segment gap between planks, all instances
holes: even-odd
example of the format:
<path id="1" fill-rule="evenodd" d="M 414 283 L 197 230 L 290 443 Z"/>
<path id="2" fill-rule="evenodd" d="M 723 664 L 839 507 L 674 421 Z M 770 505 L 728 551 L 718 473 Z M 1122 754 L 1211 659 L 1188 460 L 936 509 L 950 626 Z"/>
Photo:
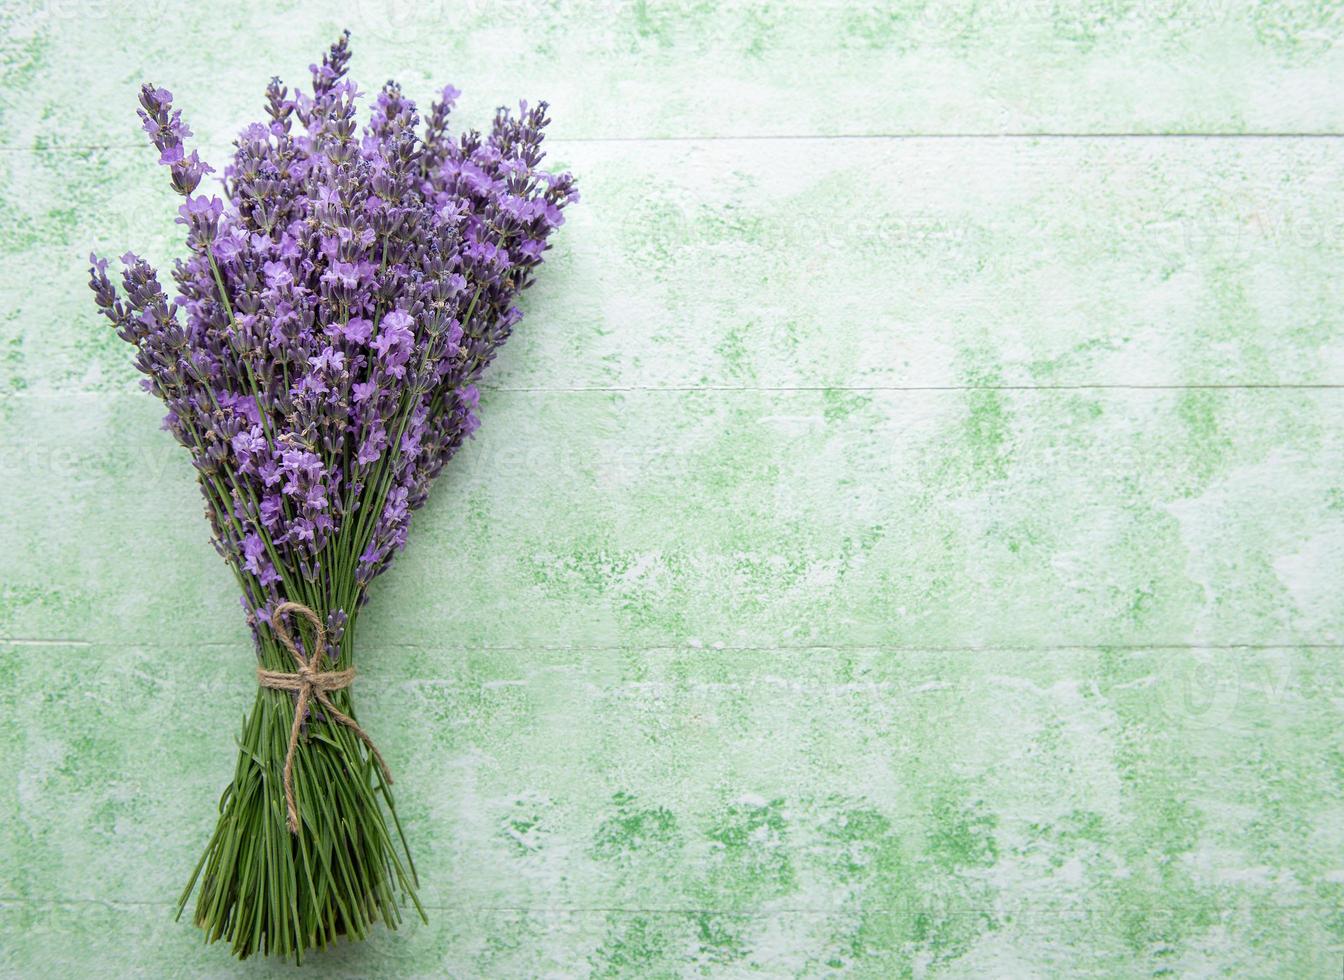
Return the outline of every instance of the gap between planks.
<path id="1" fill-rule="evenodd" d="M 1199 390 L 1334 390 L 1344 388 L 1342 383 L 1214 383 L 1164 384 L 1083 382 L 1039 385 L 1010 384 L 932 385 L 792 385 L 768 386 L 708 384 L 704 385 L 632 385 L 549 387 L 501 386 L 479 385 L 480 390 L 510 393 L 545 393 L 692 392 L 711 391 L 734 392 L 889 392 L 1035 391 L 1103 390 L 1164 391 Z"/>
<path id="2" fill-rule="evenodd" d="M 1050 131 L 1002 132 L 983 131 L 950 133 L 730 134 L 547 137 L 547 146 L 656 143 L 845 141 L 988 140 L 1344 140 L 1344 133 L 1317 131 L 1290 132 L 1205 133 L 1190 131 L 1145 133 L 1141 132 L 1072 132 Z M 103 143 L 55 145 L 39 149 L 33 146 L 0 145 L 0 152 L 13 153 L 54 154 L 118 150 L 144 150 L 146 145 L 139 142 L 111 142 Z M 197 147 L 208 152 L 227 152 L 228 147 L 216 143 L 200 142 Z"/>
<path id="3" fill-rule="evenodd" d="M 1336 391 L 1344 389 L 1344 382 L 1302 383 L 1287 382 L 1209 383 L 1126 383 L 1081 382 L 1072 383 L 1032 385 L 1016 384 L 920 385 L 728 385 L 716 384 L 694 385 L 643 385 L 539 386 L 477 385 L 481 393 L 573 394 L 741 392 L 780 393 L 873 392 L 903 393 L 1001 391 L 1029 392 L 1085 391 L 1179 391 L 1202 390 L 1251 391 Z M 135 389 L 88 390 L 55 386 L 46 389 L 26 390 L 8 393 L 11 399 L 40 401 L 55 398 L 88 397 L 104 398 L 110 395 L 130 394 Z"/>
<path id="4" fill-rule="evenodd" d="M 431 642 L 422 643 L 366 644 L 365 649 L 388 651 L 464 650 L 506 653 L 631 653 L 635 652 L 652 653 L 696 651 L 707 654 L 730 653 L 859 652 L 912 653 L 1032 653 L 1177 650 L 1186 651 L 1243 651 L 1258 652 L 1344 649 L 1344 642 L 1224 643 L 1098 643 L 1007 645 L 952 645 L 857 643 L 814 643 L 790 645 L 768 644 L 723 646 L 682 644 L 610 644 L 550 645 L 542 644 L 498 645 Z M 81 639 L 0 637 L 0 646 L 135 649 L 179 649 L 182 644 L 133 641 L 98 642 Z M 242 641 L 192 642 L 193 648 L 229 650 L 244 645 Z"/>
<path id="5" fill-rule="evenodd" d="M 471 906 L 422 903 L 425 909 L 439 912 L 554 915 L 621 914 L 706 915 L 748 918 L 768 917 L 778 915 L 841 916 L 852 914 L 852 909 L 841 907 L 826 909 L 791 907 L 763 909 L 722 909 L 693 907 L 555 906 Z M 102 906 L 110 908 L 177 908 L 174 901 L 77 898 L 33 898 L 18 896 L 0 896 L 0 905 L 40 906 Z M 1273 912 L 1302 912 L 1335 907 L 1332 902 L 1310 904 L 1255 904 L 1237 903 L 1220 910 L 1224 912 L 1260 911 Z M 1033 909 L 1030 916 L 1046 918 L 1072 918 L 1091 913 L 1091 907 L 1080 906 L 1075 908 Z M 1179 913 L 1204 910 L 1204 906 L 1154 905 L 1130 906 L 1148 913 Z M 892 916 L 928 915 L 930 910 L 922 907 L 890 908 L 878 907 L 863 911 Z M 966 908 L 938 909 L 938 914 L 948 916 L 998 914 L 1002 909 Z"/>

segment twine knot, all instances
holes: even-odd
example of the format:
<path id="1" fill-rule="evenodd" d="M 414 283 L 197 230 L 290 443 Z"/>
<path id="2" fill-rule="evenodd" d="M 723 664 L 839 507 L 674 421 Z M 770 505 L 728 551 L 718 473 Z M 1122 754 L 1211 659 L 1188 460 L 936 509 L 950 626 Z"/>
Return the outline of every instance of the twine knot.
<path id="1" fill-rule="evenodd" d="M 323 622 L 315 611 L 300 603 L 287 601 L 279 604 L 270 616 L 271 629 L 297 662 L 297 672 L 287 673 L 257 667 L 258 685 L 265 688 L 298 692 L 283 772 L 283 784 L 287 810 L 287 824 L 292 833 L 298 833 L 299 821 L 293 785 L 293 768 L 302 724 L 307 715 L 310 701 L 315 700 L 322 705 L 329 720 L 347 727 L 366 745 L 377 764 L 386 783 L 393 783 L 390 771 L 376 746 L 354 719 L 338 710 L 327 693 L 349 687 L 357 673 L 353 667 L 338 671 L 322 671 L 320 666 L 326 651 L 326 632 Z M 311 655 L 305 658 L 281 620 L 284 613 L 296 613 L 308 619 L 315 631 Z"/>

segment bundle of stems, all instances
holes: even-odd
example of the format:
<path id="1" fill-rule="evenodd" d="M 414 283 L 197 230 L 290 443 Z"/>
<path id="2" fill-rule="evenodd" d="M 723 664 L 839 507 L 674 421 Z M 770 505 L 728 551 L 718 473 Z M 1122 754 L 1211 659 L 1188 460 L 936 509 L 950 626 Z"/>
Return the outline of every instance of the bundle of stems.
<path id="1" fill-rule="evenodd" d="M 418 882 L 388 783 L 369 757 L 369 748 L 347 727 L 324 718 L 319 711 L 309 717 L 293 771 L 294 794 L 301 802 L 298 833 L 289 830 L 281 778 L 296 704 L 286 691 L 259 687 L 250 715 L 244 721 L 235 776 L 221 798 L 217 827 L 178 902 L 179 918 L 199 880 L 200 890 L 193 919 L 210 941 L 225 939 L 241 959 L 257 952 L 301 956 L 306 948 L 324 948 L 337 938 L 363 939 L 378 921 L 395 928 L 400 918 L 399 896 L 408 896 L 423 919 L 425 913 L 415 892 Z M 266 670 L 293 671 L 289 652 L 269 638 L 257 644 L 260 663 Z M 333 669 L 346 669 L 351 663 L 353 629 L 348 628 Z M 340 711 L 354 719 L 349 689 L 330 695 Z M 384 807 L 395 831 L 395 841 L 384 814 Z"/>
<path id="2" fill-rule="evenodd" d="M 567 204 L 578 199 L 571 175 L 540 169 L 547 104 L 497 111 L 490 132 L 447 133 L 456 89 L 445 87 L 424 120 L 393 81 L 379 90 L 362 133 L 355 117 L 358 91 L 346 76 L 348 32 L 312 68 L 312 92 L 290 91 L 274 78 L 266 90 L 266 119 L 243 129 L 223 178 L 224 200 L 196 192 L 211 168 L 185 146 L 190 134 L 166 89 L 142 86 L 139 116 L 179 194 L 189 254 L 173 268 L 177 295 L 170 300 L 151 265 L 132 253 L 122 256 L 121 290 L 108 277 L 106 259 L 91 257 L 90 282 L 99 309 L 134 348 L 143 386 L 168 406 L 164 425 L 191 454 L 216 548 L 236 576 L 256 649 L 258 692 L 242 731 L 234 779 L 221 797 L 217 827 L 180 900 L 179 916 L 196 892 L 195 921 L 210 941 L 227 940 L 239 957 L 263 952 L 297 958 L 340 937 L 363 938 L 378 921 L 394 927 L 407 897 L 423 917 L 415 872 L 389 788 L 391 777 L 352 705 L 355 627 L 370 585 L 404 546 L 411 514 L 426 501 L 432 480 L 477 426 L 477 380 L 521 317 L 514 300 L 530 283 Z"/>

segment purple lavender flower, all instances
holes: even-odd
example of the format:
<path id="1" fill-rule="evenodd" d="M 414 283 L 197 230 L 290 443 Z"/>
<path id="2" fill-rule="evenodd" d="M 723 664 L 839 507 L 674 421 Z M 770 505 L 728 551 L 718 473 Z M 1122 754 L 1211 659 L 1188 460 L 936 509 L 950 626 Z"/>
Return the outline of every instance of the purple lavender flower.
<path id="1" fill-rule="evenodd" d="M 133 254 L 124 255 L 120 291 L 108 275 L 107 260 L 91 256 L 90 283 L 100 310 L 136 349 L 135 364 L 167 408 L 164 425 L 192 453 L 218 548 L 236 572 L 253 622 L 281 600 L 320 597 L 322 610 L 345 631 L 364 600 L 366 588 L 404 544 L 411 513 L 425 502 L 431 481 L 477 426 L 477 381 L 521 317 L 515 299 L 529 285 L 567 205 L 578 199 L 571 175 L 542 170 L 546 103 L 497 112 L 489 132 L 449 137 L 448 120 L 459 91 L 443 87 L 423 124 L 416 105 L 391 81 L 377 92 L 362 132 L 354 115 L 359 92 L 345 74 L 350 52 L 344 36 L 312 70 L 311 92 L 290 91 L 274 79 L 266 90 L 266 119 L 242 129 L 222 178 L 224 198 L 200 191 L 201 180 L 213 171 L 186 145 L 191 135 L 166 89 L 143 85 L 138 115 L 183 202 L 178 212 L 191 253 L 172 271 L 178 294 L 170 300 L 151 267 Z"/>

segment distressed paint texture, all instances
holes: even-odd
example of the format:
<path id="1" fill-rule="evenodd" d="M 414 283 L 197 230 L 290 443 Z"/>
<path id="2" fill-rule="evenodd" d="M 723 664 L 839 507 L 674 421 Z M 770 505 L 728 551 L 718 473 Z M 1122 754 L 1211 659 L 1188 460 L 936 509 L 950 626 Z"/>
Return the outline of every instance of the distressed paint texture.
<path id="1" fill-rule="evenodd" d="M 18 0 L 0 14 L 0 706 L 0 974 L 110 977 L 290 974 L 279 964 L 234 964 L 169 913 L 208 832 L 251 690 L 247 642 L 231 580 L 209 547 L 190 471 L 136 385 L 126 348 L 92 314 L 82 256 L 136 245 L 158 261 L 177 255 L 171 197 L 135 127 L 134 90 L 145 76 L 170 86 L 216 161 L 274 70 L 294 80 L 342 25 L 355 32 L 354 76 L 368 87 L 392 73 L 423 99 L 432 82 L 456 81 L 472 123 L 505 98 L 547 96 L 555 105 L 553 157 L 578 172 L 585 192 L 483 397 L 484 428 L 441 480 L 397 566 L 379 583 L 361 629 L 360 714 L 391 761 L 432 920 L 320 957 L 329 976 L 1338 976 L 1344 957 L 1344 600 L 1344 13 L 1336 3 L 1165 2 L 460 4 L 185 4 Z"/>

